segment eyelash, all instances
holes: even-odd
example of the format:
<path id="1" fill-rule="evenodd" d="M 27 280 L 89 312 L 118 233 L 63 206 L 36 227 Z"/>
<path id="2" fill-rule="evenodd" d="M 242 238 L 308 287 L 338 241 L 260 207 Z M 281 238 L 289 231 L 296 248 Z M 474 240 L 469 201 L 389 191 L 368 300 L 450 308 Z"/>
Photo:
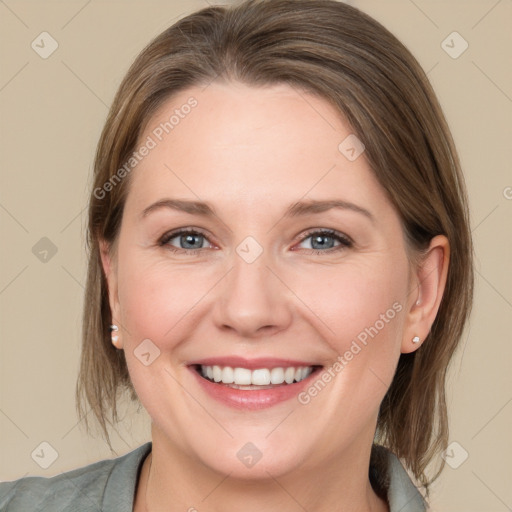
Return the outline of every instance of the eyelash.
<path id="1" fill-rule="evenodd" d="M 353 241 L 347 236 L 337 231 L 331 229 L 309 230 L 297 243 L 301 243 L 314 235 L 327 236 L 334 238 L 341 243 L 339 245 L 325 250 L 311 249 L 304 249 L 311 254 L 316 254 L 320 255 L 328 253 L 329 254 L 345 249 L 353 247 Z M 206 235 L 201 230 L 195 229 L 181 229 L 164 234 L 160 239 L 158 243 L 159 246 L 164 247 L 174 253 L 181 253 L 183 254 L 197 256 L 199 251 L 205 250 L 205 248 L 193 249 L 186 249 L 174 247 L 168 244 L 169 241 L 181 235 L 200 235 L 207 239 Z"/>

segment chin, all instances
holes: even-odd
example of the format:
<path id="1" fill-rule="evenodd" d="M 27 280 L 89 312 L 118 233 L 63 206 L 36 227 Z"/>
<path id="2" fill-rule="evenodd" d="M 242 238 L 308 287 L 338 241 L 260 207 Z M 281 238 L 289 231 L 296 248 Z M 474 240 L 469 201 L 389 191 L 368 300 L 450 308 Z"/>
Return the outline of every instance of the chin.
<path id="1" fill-rule="evenodd" d="M 277 454 L 277 448 L 273 449 L 269 447 L 262 451 L 257 448 L 255 443 L 248 442 L 230 453 L 225 451 L 220 457 L 217 451 L 206 458 L 204 453 L 201 457 L 205 465 L 214 471 L 225 475 L 229 475 L 230 479 L 237 479 L 248 482 L 255 482 L 267 480 L 272 477 L 277 478 L 300 468 L 302 463 L 297 454 L 289 454 L 285 453 Z"/>

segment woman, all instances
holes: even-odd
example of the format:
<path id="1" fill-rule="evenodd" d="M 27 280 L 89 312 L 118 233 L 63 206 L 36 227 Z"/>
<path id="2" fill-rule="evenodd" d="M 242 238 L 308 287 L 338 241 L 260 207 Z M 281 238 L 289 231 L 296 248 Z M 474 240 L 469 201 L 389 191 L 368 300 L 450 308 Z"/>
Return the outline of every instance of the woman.
<path id="1" fill-rule="evenodd" d="M 152 419 L 151 442 L 120 458 L 100 462 L 48 479 L 29 477 L 0 485 L 0 507 L 4 510 L 214 511 L 261 510 L 425 511 L 429 485 L 442 469 L 429 478 L 426 467 L 447 444 L 448 434 L 444 384 L 446 371 L 470 312 L 473 292 L 472 248 L 465 186 L 453 141 L 432 88 L 416 60 L 402 44 L 381 25 L 355 8 L 330 0 L 252 0 L 230 7 L 209 7 L 184 18 L 157 37 L 136 59 L 119 89 L 98 145 L 89 210 L 89 264 L 84 316 L 82 361 L 77 393 L 80 416 L 91 407 L 108 440 L 108 425 L 117 422 L 116 402 L 123 388 L 142 404 Z"/>

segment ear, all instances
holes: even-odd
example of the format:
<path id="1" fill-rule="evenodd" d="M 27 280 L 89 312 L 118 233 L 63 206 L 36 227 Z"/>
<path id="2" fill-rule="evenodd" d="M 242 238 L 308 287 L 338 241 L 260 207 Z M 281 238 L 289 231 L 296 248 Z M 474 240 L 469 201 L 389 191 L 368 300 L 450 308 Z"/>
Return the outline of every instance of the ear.
<path id="1" fill-rule="evenodd" d="M 409 295 L 408 308 L 408 314 L 404 328 L 404 337 L 402 341 L 401 352 L 406 353 L 412 352 L 419 348 L 429 333 L 438 311 L 446 285 L 450 255 L 450 248 L 448 238 L 442 234 L 432 238 L 428 250 L 412 273 L 413 287 Z M 417 335 L 421 342 L 415 343 L 411 340 Z"/>
<path id="2" fill-rule="evenodd" d="M 100 240 L 99 244 L 102 267 L 106 277 L 110 308 L 112 316 L 112 323 L 119 325 L 120 319 L 119 310 L 118 289 L 117 270 L 114 255 L 114 251 L 112 251 L 110 244 L 104 240 Z"/>

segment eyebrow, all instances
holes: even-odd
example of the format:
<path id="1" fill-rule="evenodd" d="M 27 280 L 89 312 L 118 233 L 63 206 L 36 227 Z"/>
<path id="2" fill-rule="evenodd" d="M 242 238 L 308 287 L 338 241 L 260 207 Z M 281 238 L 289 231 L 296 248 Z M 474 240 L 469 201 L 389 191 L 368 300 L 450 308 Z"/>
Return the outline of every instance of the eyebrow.
<path id="1" fill-rule="evenodd" d="M 373 222 L 376 220 L 374 215 L 366 209 L 353 203 L 343 200 L 334 199 L 330 200 L 312 200 L 296 202 L 289 206 L 285 212 L 284 217 L 288 218 L 302 216 L 324 212 L 335 208 L 354 211 L 363 215 Z M 200 216 L 209 217 L 217 216 L 213 207 L 205 202 L 199 201 L 175 199 L 166 198 L 157 201 L 144 209 L 141 214 L 141 219 L 153 212 L 165 208 Z"/>

